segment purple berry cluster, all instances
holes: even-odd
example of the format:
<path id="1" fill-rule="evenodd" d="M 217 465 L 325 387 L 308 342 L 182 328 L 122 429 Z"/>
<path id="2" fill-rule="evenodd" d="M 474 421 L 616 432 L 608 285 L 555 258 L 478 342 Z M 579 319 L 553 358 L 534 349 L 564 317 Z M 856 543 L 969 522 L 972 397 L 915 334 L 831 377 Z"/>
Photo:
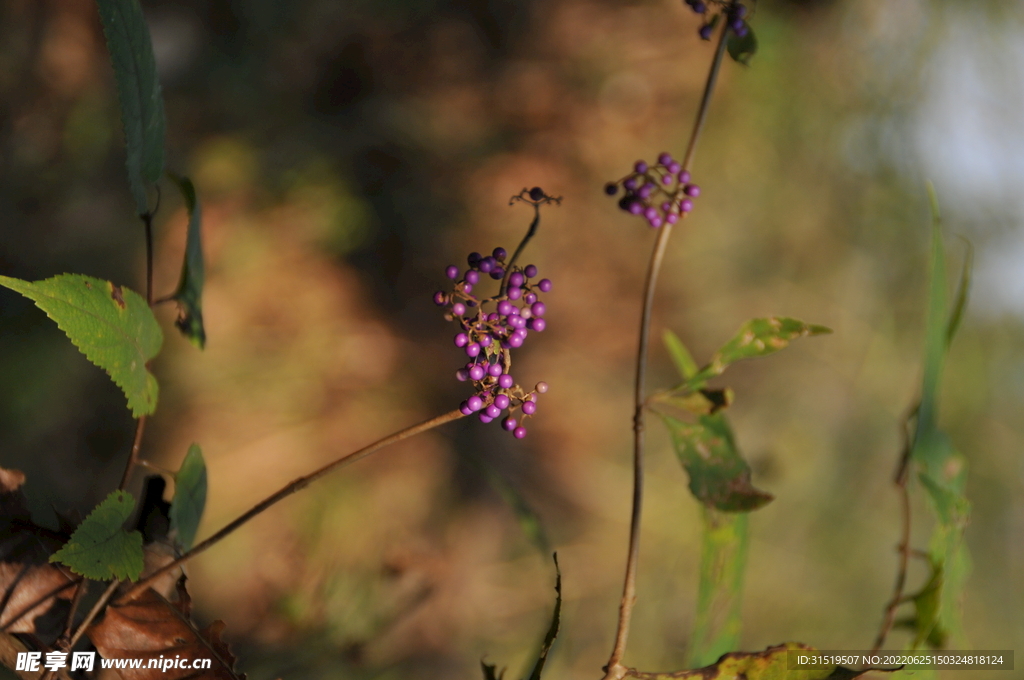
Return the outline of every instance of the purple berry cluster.
<path id="1" fill-rule="evenodd" d="M 692 183 L 690 175 L 668 152 L 659 155 L 656 165 L 650 165 L 642 160 L 636 162 L 633 172 L 617 182 L 609 182 L 605 187 L 605 193 L 610 196 L 618 195 L 620 183 L 626 192 L 618 204 L 621 209 L 631 214 L 643 217 L 653 229 L 666 223 L 673 224 L 694 208 L 693 199 L 700 195 L 700 187 Z"/>
<path id="2" fill-rule="evenodd" d="M 460 409 L 464 415 L 478 414 L 484 424 L 500 418 L 502 428 L 521 439 L 527 435 L 525 422 L 537 410 L 537 396 L 548 391 L 547 383 L 538 382 L 532 391 L 526 391 L 516 383 L 510 372 L 512 350 L 523 346 L 530 332 L 542 332 L 546 327 L 546 305 L 538 299 L 538 293 L 548 293 L 553 283 L 547 278 L 534 281 L 538 273 L 536 265 L 506 266 L 507 250 L 499 247 L 486 257 L 474 252 L 467 257 L 469 268 L 462 273 L 456 265 L 449 265 L 444 274 L 455 283 L 452 292 L 437 291 L 434 295 L 434 303 L 446 309 L 445 318 L 459 324 L 460 331 L 454 338 L 454 344 L 465 352 L 470 361 L 455 372 L 457 380 L 473 382 L 474 394 L 460 404 Z M 499 293 L 492 297 L 478 297 L 473 291 L 486 276 L 502 282 Z M 518 410 L 522 413 L 519 419 L 514 416 Z"/>
<path id="3" fill-rule="evenodd" d="M 708 18 L 709 10 L 708 3 L 701 0 L 683 0 L 696 13 L 704 15 L 705 21 L 699 29 L 698 33 L 702 39 L 707 40 L 711 39 L 714 28 L 723 13 L 728 24 L 728 28 L 741 38 L 745 37 L 750 31 L 745 19 L 748 10 L 746 6 L 733 0 L 710 0 L 711 4 L 717 5 L 724 10 L 712 17 Z"/>

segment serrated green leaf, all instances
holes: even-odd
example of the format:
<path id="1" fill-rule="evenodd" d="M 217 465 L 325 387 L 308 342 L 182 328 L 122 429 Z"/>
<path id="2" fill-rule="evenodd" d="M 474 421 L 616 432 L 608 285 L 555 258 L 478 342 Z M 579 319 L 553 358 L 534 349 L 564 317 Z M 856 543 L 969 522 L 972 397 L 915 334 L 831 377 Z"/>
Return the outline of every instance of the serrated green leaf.
<path id="1" fill-rule="evenodd" d="M 142 572 L 144 564 L 141 533 L 137 531 L 125 531 L 124 526 L 135 506 L 135 500 L 129 493 L 119 490 L 113 492 L 89 514 L 73 533 L 69 541 L 49 558 L 49 562 L 60 562 L 77 574 L 93 580 L 136 580 Z"/>
<path id="2" fill-rule="evenodd" d="M 204 260 L 201 235 L 201 208 L 192 183 L 187 177 L 171 176 L 181 191 L 185 200 L 189 215 L 186 246 L 178 288 L 172 297 L 178 303 L 179 313 L 175 325 L 199 350 L 204 348 L 206 338 L 202 315 L 201 301 L 204 282 Z"/>
<path id="3" fill-rule="evenodd" d="M 536 662 L 529 676 L 529 680 L 540 680 L 542 672 L 551 648 L 558 634 L 560 625 L 560 614 L 562 602 L 561 585 L 561 577 L 560 570 L 557 559 L 557 553 L 553 553 L 553 559 L 556 570 L 556 582 L 555 586 L 556 596 L 556 600 L 551 623 L 546 633 Z"/>
<path id="4" fill-rule="evenodd" d="M 138 0 L 97 0 L 103 31 L 115 74 L 126 144 L 126 163 L 129 182 L 139 215 L 148 212 L 147 186 L 158 181 L 163 171 L 166 122 L 162 97 L 150 35 Z"/>
<path id="5" fill-rule="evenodd" d="M 163 340 L 162 331 L 146 301 L 133 291 L 96 278 L 74 274 L 63 274 L 41 281 L 29 282 L 0 275 L 0 284 L 33 300 L 59 327 L 90 361 L 106 371 L 126 395 L 129 408 L 135 417 L 154 413 L 157 404 L 158 383 L 145 364 L 158 354 Z"/>
<path id="6" fill-rule="evenodd" d="M 686 423 L 664 414 L 660 414 L 670 432 L 676 454 L 689 475 L 689 487 L 692 494 L 706 506 L 727 512 L 750 512 L 763 506 L 773 499 L 772 495 L 757 489 L 752 485 L 750 467 L 738 452 L 730 426 L 722 412 L 711 415 L 701 416 L 696 424 Z"/>
<path id="7" fill-rule="evenodd" d="M 726 45 L 729 55 L 737 62 L 745 65 L 749 65 L 749 60 L 756 52 L 758 48 L 758 43 L 754 31 L 749 25 L 744 22 L 747 32 L 742 38 L 733 31 L 730 26 Z"/>
<path id="8" fill-rule="evenodd" d="M 699 369 L 691 354 L 679 337 L 675 333 L 670 330 L 666 330 L 663 335 L 664 342 L 667 349 L 672 360 L 683 379 L 687 380 L 696 375 Z"/>
<path id="9" fill-rule="evenodd" d="M 205 506 L 207 491 L 207 471 L 201 449 L 198 445 L 192 443 L 175 478 L 175 491 L 169 511 L 170 527 L 183 550 L 187 551 L 192 547 Z"/>
<path id="10" fill-rule="evenodd" d="M 724 513 L 703 505 L 702 520 L 702 544 L 697 609 L 689 649 L 689 665 L 698 667 L 710 664 L 738 645 L 741 631 L 741 605 L 749 538 L 747 513 Z"/>

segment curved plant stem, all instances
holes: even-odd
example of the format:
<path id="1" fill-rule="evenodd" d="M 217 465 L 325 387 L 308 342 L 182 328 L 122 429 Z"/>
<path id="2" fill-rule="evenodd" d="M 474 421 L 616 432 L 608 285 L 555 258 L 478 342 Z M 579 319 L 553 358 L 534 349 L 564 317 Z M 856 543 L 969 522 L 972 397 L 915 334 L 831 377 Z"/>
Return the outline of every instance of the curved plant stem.
<path id="1" fill-rule="evenodd" d="M 104 607 L 121 582 L 116 579 L 110 583 L 108 587 L 90 610 L 79 626 L 69 642 L 68 649 L 72 649 L 77 643 L 96 617 Z"/>
<path id="2" fill-rule="evenodd" d="M 399 431 L 331 462 L 311 473 L 293 481 L 258 503 L 210 537 L 198 544 L 175 560 L 162 567 L 137 583 L 134 587 L 125 594 L 118 598 L 118 602 L 126 602 L 142 594 L 154 581 L 218 543 L 246 523 L 280 501 L 340 467 L 357 461 L 384 447 L 394 444 L 465 416 L 460 410 L 455 410 Z"/>
<path id="3" fill-rule="evenodd" d="M 608 663 L 605 667 L 605 680 L 624 678 L 628 669 L 620 663 L 626 648 L 636 594 L 636 575 L 639 558 L 639 545 L 643 499 L 644 467 L 644 413 L 646 397 L 645 378 L 650 328 L 656 284 L 673 225 L 666 222 L 660 230 L 651 256 L 644 287 L 635 383 L 634 404 L 634 484 L 628 553 L 615 642 Z M 708 109 L 725 51 L 729 23 L 724 22 L 709 73 L 697 116 L 684 159 L 683 168 L 689 170 L 706 118 Z"/>
<path id="4" fill-rule="evenodd" d="M 122 490 L 126 488 L 138 459 L 145 427 L 147 416 L 143 415 L 137 419 L 135 432 L 129 458 L 126 463 L 118 489 Z"/>

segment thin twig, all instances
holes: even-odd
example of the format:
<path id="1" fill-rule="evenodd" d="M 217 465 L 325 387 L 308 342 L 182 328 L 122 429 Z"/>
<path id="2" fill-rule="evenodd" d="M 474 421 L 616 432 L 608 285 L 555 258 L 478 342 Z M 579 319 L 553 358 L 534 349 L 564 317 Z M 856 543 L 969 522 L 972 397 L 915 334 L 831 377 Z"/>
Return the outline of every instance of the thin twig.
<path id="1" fill-rule="evenodd" d="M 129 458 L 126 463 L 118 489 L 122 490 L 125 489 L 130 479 L 131 474 L 138 460 L 140 450 L 147 417 L 144 414 L 137 419 L 135 432 Z"/>
<path id="2" fill-rule="evenodd" d="M 83 579 L 77 586 L 73 595 L 66 622 L 65 628 L 61 638 L 67 639 L 70 638 L 75 616 L 80 602 L 86 591 L 88 586 L 87 581 Z M 70 644 L 65 650 L 70 649 Z"/>
<path id="3" fill-rule="evenodd" d="M 313 472 L 295 480 L 260 502 L 231 522 L 209 538 L 198 544 L 175 560 L 165 565 L 137 583 L 132 589 L 118 599 L 119 604 L 133 599 L 145 591 L 155 580 L 213 546 L 255 517 L 278 502 L 340 467 L 357 461 L 385 447 L 465 416 L 459 409 L 404 429 L 369 445 L 333 461 Z"/>
<path id="4" fill-rule="evenodd" d="M 560 204 L 562 198 L 544 195 L 542 199 L 535 201 L 528 197 L 528 192 L 525 188 L 520 194 L 512 197 L 509 204 L 511 205 L 517 200 L 531 204 L 534 208 L 535 215 L 526 233 L 506 265 L 504 274 L 499 289 L 499 297 L 504 295 L 507 287 L 508 280 L 517 261 L 526 246 L 536 233 L 540 222 L 540 206 L 549 203 Z"/>
<path id="5" fill-rule="evenodd" d="M 627 669 L 620 663 L 626 648 L 636 594 L 636 575 L 639 558 L 639 545 L 643 499 L 644 467 L 644 410 L 646 398 L 645 379 L 650 328 L 656 285 L 673 224 L 666 222 L 660 229 L 649 264 L 644 288 L 635 384 L 634 405 L 634 482 L 628 554 L 616 636 L 612 652 L 605 668 L 605 680 L 624 678 Z M 706 117 L 712 94 L 723 57 L 729 28 L 728 22 L 724 22 L 683 164 L 683 169 L 689 169 Z"/>
<path id="6" fill-rule="evenodd" d="M 77 629 L 70 642 L 69 649 L 75 646 L 92 622 L 104 607 L 120 583 L 118 580 L 113 580 L 94 605 Z"/>

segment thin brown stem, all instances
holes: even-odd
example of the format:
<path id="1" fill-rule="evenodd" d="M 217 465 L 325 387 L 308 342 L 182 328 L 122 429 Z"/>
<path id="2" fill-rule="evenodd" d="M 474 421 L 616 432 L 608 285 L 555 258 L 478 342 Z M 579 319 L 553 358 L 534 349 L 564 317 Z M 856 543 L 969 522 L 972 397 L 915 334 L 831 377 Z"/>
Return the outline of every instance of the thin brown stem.
<path id="1" fill-rule="evenodd" d="M 626 648 L 633 610 L 636 600 L 636 576 L 639 559 L 639 547 L 643 500 L 644 468 L 644 439 L 645 429 L 644 416 L 646 397 L 646 371 L 650 328 L 657 280 L 671 234 L 673 225 L 666 222 L 660 229 L 651 257 L 645 281 L 637 356 L 634 401 L 634 480 L 627 562 L 625 570 L 623 592 L 620 604 L 617 630 L 613 649 L 605 669 L 605 680 L 622 679 L 629 670 L 621 664 Z M 724 22 L 683 164 L 684 169 L 689 169 L 702 131 L 713 91 L 724 54 L 729 23 Z"/>
<path id="2" fill-rule="evenodd" d="M 68 649 L 72 649 L 77 643 L 96 617 L 107 603 L 120 583 L 118 580 L 114 580 L 103 593 L 80 624 L 71 639 Z"/>
<path id="3" fill-rule="evenodd" d="M 71 636 L 74 620 L 80 602 L 88 587 L 87 581 L 83 580 L 77 585 L 70 605 L 65 627 L 64 632 L 61 638 L 66 640 Z M 65 650 L 70 649 L 70 644 Z"/>
<path id="4" fill-rule="evenodd" d="M 130 479 L 131 474 L 138 460 L 147 417 L 144 414 L 137 419 L 135 432 L 129 458 L 126 463 L 118 489 L 125 489 Z"/>
<path id="5" fill-rule="evenodd" d="M 162 567 L 140 581 L 124 595 L 119 598 L 117 602 L 123 602 L 133 599 L 142 593 L 157 579 L 215 545 L 246 523 L 280 501 L 340 467 L 357 461 L 383 448 L 463 417 L 461 410 L 455 410 L 402 430 L 333 461 L 313 472 L 293 481 L 258 503 L 210 537 L 198 544 L 175 560 Z"/>

